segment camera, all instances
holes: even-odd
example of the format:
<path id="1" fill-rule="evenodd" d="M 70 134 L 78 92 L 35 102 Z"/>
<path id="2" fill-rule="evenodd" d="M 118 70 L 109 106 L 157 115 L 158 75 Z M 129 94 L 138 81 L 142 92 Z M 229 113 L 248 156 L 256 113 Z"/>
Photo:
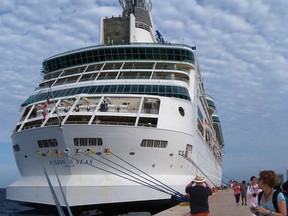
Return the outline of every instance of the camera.
<path id="1" fill-rule="evenodd" d="M 255 193 L 253 193 L 252 196 L 255 197 L 258 195 Z"/>

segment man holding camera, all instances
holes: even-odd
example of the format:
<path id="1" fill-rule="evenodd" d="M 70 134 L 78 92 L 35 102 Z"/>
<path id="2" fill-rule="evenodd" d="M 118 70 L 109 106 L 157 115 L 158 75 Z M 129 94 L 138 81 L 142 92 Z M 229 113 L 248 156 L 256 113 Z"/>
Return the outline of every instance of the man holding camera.
<path id="1" fill-rule="evenodd" d="M 197 175 L 193 181 L 192 181 L 187 185 L 185 190 L 188 195 L 189 193 L 190 201 L 190 210 L 191 216 L 208 216 L 209 214 L 209 210 L 208 197 L 212 194 L 212 190 L 210 186 L 206 180 L 203 176 Z"/>
<path id="2" fill-rule="evenodd" d="M 255 176 L 250 177 L 251 185 L 249 185 L 247 190 L 248 204 L 250 208 L 252 208 L 258 206 L 258 195 L 261 191 L 258 187 L 257 180 Z M 251 213 L 251 216 L 256 216 L 255 214 Z"/>

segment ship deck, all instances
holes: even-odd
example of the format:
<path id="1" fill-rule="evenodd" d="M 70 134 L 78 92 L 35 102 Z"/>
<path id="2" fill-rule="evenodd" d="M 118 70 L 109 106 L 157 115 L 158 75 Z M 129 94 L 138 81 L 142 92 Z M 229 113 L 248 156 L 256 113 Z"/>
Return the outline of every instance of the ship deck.
<path id="1" fill-rule="evenodd" d="M 209 200 L 210 212 L 210 216 L 238 216 L 249 215 L 250 213 L 249 207 L 244 205 L 244 206 L 241 205 L 241 201 L 239 206 L 236 206 L 233 191 L 229 189 L 228 191 L 226 190 L 220 191 L 212 195 Z M 181 204 L 154 215 L 155 216 L 190 216 L 189 209 L 189 203 L 181 203 Z"/>

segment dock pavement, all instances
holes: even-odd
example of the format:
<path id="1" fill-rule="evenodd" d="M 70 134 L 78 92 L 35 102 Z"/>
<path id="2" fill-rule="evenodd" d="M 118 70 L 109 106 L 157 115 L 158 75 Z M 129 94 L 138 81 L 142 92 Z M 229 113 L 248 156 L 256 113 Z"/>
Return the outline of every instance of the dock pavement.
<path id="1" fill-rule="evenodd" d="M 249 207 L 244 205 L 243 207 L 241 204 L 241 197 L 240 200 L 240 205 L 236 207 L 235 198 L 233 194 L 233 190 L 229 189 L 230 190 L 221 190 L 213 194 L 209 199 L 210 216 L 250 216 L 250 212 Z M 178 205 L 159 213 L 158 213 L 153 216 L 190 216 L 189 207 L 189 203 L 182 203 Z"/>

